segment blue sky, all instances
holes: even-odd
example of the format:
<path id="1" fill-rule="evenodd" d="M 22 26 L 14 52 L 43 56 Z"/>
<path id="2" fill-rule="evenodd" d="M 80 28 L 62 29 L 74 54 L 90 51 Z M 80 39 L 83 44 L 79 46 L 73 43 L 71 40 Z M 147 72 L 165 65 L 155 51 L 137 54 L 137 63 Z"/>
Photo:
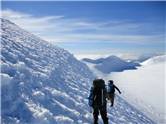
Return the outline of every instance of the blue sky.
<path id="1" fill-rule="evenodd" d="M 129 57 L 142 54 L 163 54 L 165 46 L 164 36 L 165 34 L 164 29 L 165 25 L 164 23 L 166 3 L 164 2 L 109 2 L 43 2 L 9 2 L 5 1 L 7 2 L 2 2 L 2 16 L 16 23 L 16 24 L 29 31 L 54 44 L 56 44 L 68 50 L 72 53 L 79 57 L 92 57 L 112 55 L 113 54 L 121 56 L 129 56 Z"/>

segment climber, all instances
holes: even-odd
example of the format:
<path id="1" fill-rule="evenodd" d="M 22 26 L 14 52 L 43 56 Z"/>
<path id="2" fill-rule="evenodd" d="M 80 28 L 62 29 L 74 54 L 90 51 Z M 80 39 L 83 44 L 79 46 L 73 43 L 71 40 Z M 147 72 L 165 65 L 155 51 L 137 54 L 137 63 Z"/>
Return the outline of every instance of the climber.
<path id="1" fill-rule="evenodd" d="M 120 95 L 121 93 L 121 92 L 117 86 L 115 86 L 113 80 L 109 80 L 109 82 L 107 92 L 107 97 L 110 101 L 111 102 L 111 106 L 112 108 L 114 104 L 115 92 L 115 88 L 119 93 Z"/>
<path id="2" fill-rule="evenodd" d="M 98 124 L 98 119 L 99 111 L 103 120 L 104 124 L 108 124 L 107 109 L 106 104 L 107 106 L 106 96 L 107 94 L 105 86 L 105 81 L 102 79 L 95 79 L 93 82 L 93 86 L 91 88 L 89 98 L 89 106 L 93 108 L 93 114 L 94 120 L 94 124 Z"/>

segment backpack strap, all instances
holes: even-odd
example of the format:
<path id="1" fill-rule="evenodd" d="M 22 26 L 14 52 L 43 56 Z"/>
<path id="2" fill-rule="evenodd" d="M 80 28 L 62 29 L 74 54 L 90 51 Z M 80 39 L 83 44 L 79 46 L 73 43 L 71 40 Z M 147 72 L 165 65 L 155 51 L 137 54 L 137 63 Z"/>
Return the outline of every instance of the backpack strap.
<path id="1" fill-rule="evenodd" d="M 103 107 L 104 103 L 104 93 L 103 88 L 101 92 L 102 105 Z"/>

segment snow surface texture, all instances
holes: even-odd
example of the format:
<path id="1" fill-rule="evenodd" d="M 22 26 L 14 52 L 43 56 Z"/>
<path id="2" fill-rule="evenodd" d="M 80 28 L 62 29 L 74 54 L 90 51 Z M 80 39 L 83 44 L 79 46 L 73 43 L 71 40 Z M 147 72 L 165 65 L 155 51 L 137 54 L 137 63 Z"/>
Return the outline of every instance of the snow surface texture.
<path id="1" fill-rule="evenodd" d="M 102 72 L 106 74 L 108 74 L 112 72 L 121 72 L 125 70 L 126 70 L 136 69 L 137 66 L 140 66 L 140 64 L 137 64 L 139 63 L 132 61 L 134 62 L 128 62 L 118 57 L 114 56 L 110 56 L 106 58 L 100 58 L 96 60 L 88 59 L 87 58 L 83 59 L 83 61 L 91 63 L 96 64 L 95 67 L 97 69 Z"/>
<path id="2" fill-rule="evenodd" d="M 41 124 L 89 124 L 93 121 L 92 114 L 89 110 L 87 99 L 92 80 L 95 78 L 87 66 L 81 62 L 75 59 L 71 54 L 64 50 L 58 47 L 54 46 L 27 32 L 20 28 L 16 25 L 9 21 L 4 19 L 1 19 L 1 78 L 1 107 L 2 105 L 1 115 L 2 123 L 5 124 L 17 123 L 24 124 L 22 123 Z M 154 122 L 146 116 L 126 102 L 126 101 L 118 96 L 115 104 L 115 108 L 108 108 L 108 115 L 110 119 L 110 123 L 115 124 L 154 124 Z M 102 122 L 100 118 L 100 124 Z"/>
<path id="3" fill-rule="evenodd" d="M 91 70 L 93 70 L 94 74 L 99 76 L 100 77 L 105 77 L 105 80 L 108 80 L 113 79 L 116 85 L 122 90 L 122 94 L 123 98 L 129 101 L 129 102 L 151 118 L 157 123 L 160 124 L 165 124 L 166 122 L 166 105 L 165 107 L 166 99 L 166 94 L 165 90 L 166 88 L 165 75 L 166 59 L 166 55 L 161 55 L 163 56 L 159 56 L 153 57 L 141 63 L 142 66 L 140 68 L 139 66 L 137 70 L 127 70 L 123 72 L 116 72 L 109 74 L 105 74 L 96 69 L 94 64 L 91 64 L 87 63 Z"/>

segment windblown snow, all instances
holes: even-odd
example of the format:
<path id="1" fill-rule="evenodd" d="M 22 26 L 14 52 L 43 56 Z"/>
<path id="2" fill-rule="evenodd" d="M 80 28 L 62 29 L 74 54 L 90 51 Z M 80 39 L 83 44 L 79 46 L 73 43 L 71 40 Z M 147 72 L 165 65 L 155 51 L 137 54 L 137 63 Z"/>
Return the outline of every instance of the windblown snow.
<path id="1" fill-rule="evenodd" d="M 91 83 L 94 78 L 94 76 L 87 66 L 83 63 L 79 61 L 71 54 L 65 50 L 51 44 L 35 36 L 20 28 L 13 23 L 5 19 L 1 19 L 1 88 L 1 115 L 2 123 L 5 124 L 17 123 L 20 124 L 24 123 L 28 123 L 53 124 L 88 124 L 92 123 L 93 119 L 88 107 L 87 100 Z M 118 96 L 117 97 L 115 105 L 115 108 L 108 108 L 108 116 L 111 124 L 154 124 L 154 122 L 135 108 L 129 104 L 123 99 Z M 99 120 L 100 124 L 101 124 L 101 119 Z"/>

